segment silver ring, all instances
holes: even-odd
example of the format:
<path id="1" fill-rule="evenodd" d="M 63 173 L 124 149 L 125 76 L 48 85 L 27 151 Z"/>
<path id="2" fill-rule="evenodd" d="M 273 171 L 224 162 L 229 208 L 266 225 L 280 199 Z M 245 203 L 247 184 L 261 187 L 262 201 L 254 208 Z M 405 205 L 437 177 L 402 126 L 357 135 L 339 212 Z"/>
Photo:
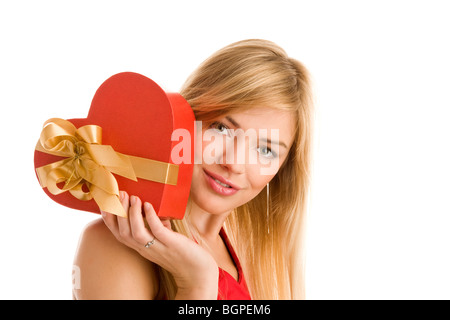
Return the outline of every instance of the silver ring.
<path id="1" fill-rule="evenodd" d="M 145 248 L 149 248 L 150 246 L 154 244 L 155 240 L 155 238 L 153 238 L 153 239 L 145 244 Z"/>

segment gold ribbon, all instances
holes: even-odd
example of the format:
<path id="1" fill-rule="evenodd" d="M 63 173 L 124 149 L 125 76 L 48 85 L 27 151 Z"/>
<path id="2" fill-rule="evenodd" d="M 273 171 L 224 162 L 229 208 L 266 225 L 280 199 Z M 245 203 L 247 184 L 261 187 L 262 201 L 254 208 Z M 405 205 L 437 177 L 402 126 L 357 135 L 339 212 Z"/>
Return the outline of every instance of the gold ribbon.
<path id="1" fill-rule="evenodd" d="M 119 188 L 113 173 L 135 181 L 139 178 L 166 184 L 176 185 L 178 176 L 178 165 L 122 154 L 116 151 L 109 145 L 102 145 L 102 128 L 95 125 L 87 125 L 77 129 L 71 122 L 56 117 L 45 121 L 36 149 L 41 152 L 58 156 L 65 157 L 65 159 L 37 168 L 36 171 L 41 187 L 47 188 L 49 192 L 55 195 L 68 191 L 77 199 L 85 201 L 94 199 L 101 210 L 125 217 L 128 216 L 119 199 Z M 88 188 L 88 192 L 83 191 L 83 184 Z M 64 182 L 64 186 L 60 188 L 57 184 Z"/>

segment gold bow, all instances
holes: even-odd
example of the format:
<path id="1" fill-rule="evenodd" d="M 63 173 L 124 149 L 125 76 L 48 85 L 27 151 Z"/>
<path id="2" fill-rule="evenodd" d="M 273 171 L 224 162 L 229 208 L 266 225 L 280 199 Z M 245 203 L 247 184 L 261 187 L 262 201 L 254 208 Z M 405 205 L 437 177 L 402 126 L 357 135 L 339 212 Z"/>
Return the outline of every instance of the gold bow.
<path id="1" fill-rule="evenodd" d="M 139 157 L 130 156 L 117 152 L 109 145 L 102 145 L 102 128 L 95 125 L 87 125 L 77 129 L 71 122 L 61 119 L 53 118 L 46 121 L 35 150 L 58 156 L 65 157 L 65 159 L 37 168 L 36 172 L 42 188 L 47 187 L 48 191 L 54 195 L 68 191 L 77 199 L 85 201 L 94 199 L 101 210 L 125 217 L 128 216 L 119 199 L 119 190 L 117 182 L 112 173 L 137 181 L 137 177 L 144 179 L 167 184 L 177 185 L 178 169 L 177 165 Z M 83 185 L 87 185 L 88 192 L 83 191 Z M 60 188 L 57 184 L 64 182 L 64 186 Z"/>

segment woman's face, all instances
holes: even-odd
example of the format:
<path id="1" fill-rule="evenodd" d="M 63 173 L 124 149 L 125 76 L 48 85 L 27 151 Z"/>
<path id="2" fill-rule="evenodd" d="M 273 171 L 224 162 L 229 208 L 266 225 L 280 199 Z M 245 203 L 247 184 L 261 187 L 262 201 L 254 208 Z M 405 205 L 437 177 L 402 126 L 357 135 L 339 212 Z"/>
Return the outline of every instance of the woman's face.
<path id="1" fill-rule="evenodd" d="M 295 125 L 295 118 L 290 112 L 276 110 L 268 108 L 261 108 L 253 110 L 231 114 L 218 119 L 209 125 L 203 124 L 202 135 L 202 147 L 196 147 L 196 159 L 202 159 L 201 163 L 194 165 L 191 193 L 192 199 L 197 206 L 212 214 L 222 214 L 246 203 L 255 197 L 275 175 L 287 156 L 294 139 Z"/>

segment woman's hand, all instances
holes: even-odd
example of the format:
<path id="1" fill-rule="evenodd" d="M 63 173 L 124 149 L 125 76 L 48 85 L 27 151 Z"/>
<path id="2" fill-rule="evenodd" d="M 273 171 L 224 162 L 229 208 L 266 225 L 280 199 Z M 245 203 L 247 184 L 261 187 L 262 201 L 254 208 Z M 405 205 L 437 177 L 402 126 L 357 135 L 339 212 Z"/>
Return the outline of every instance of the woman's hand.
<path id="1" fill-rule="evenodd" d="M 142 202 L 138 197 L 134 196 L 129 197 L 126 192 L 121 191 L 120 195 L 122 204 L 128 214 L 127 218 L 119 217 L 110 213 L 102 212 L 104 222 L 118 240 L 139 253 L 145 258 L 157 264 L 171 273 L 176 281 L 178 289 L 176 298 L 185 299 L 216 299 L 218 287 L 218 267 L 213 257 L 203 248 L 195 242 L 180 234 L 171 230 L 170 220 L 166 219 L 162 220 L 158 217 L 152 205 L 148 202 L 144 203 L 145 219 L 142 214 Z M 149 229 L 145 224 L 146 220 Z"/>

